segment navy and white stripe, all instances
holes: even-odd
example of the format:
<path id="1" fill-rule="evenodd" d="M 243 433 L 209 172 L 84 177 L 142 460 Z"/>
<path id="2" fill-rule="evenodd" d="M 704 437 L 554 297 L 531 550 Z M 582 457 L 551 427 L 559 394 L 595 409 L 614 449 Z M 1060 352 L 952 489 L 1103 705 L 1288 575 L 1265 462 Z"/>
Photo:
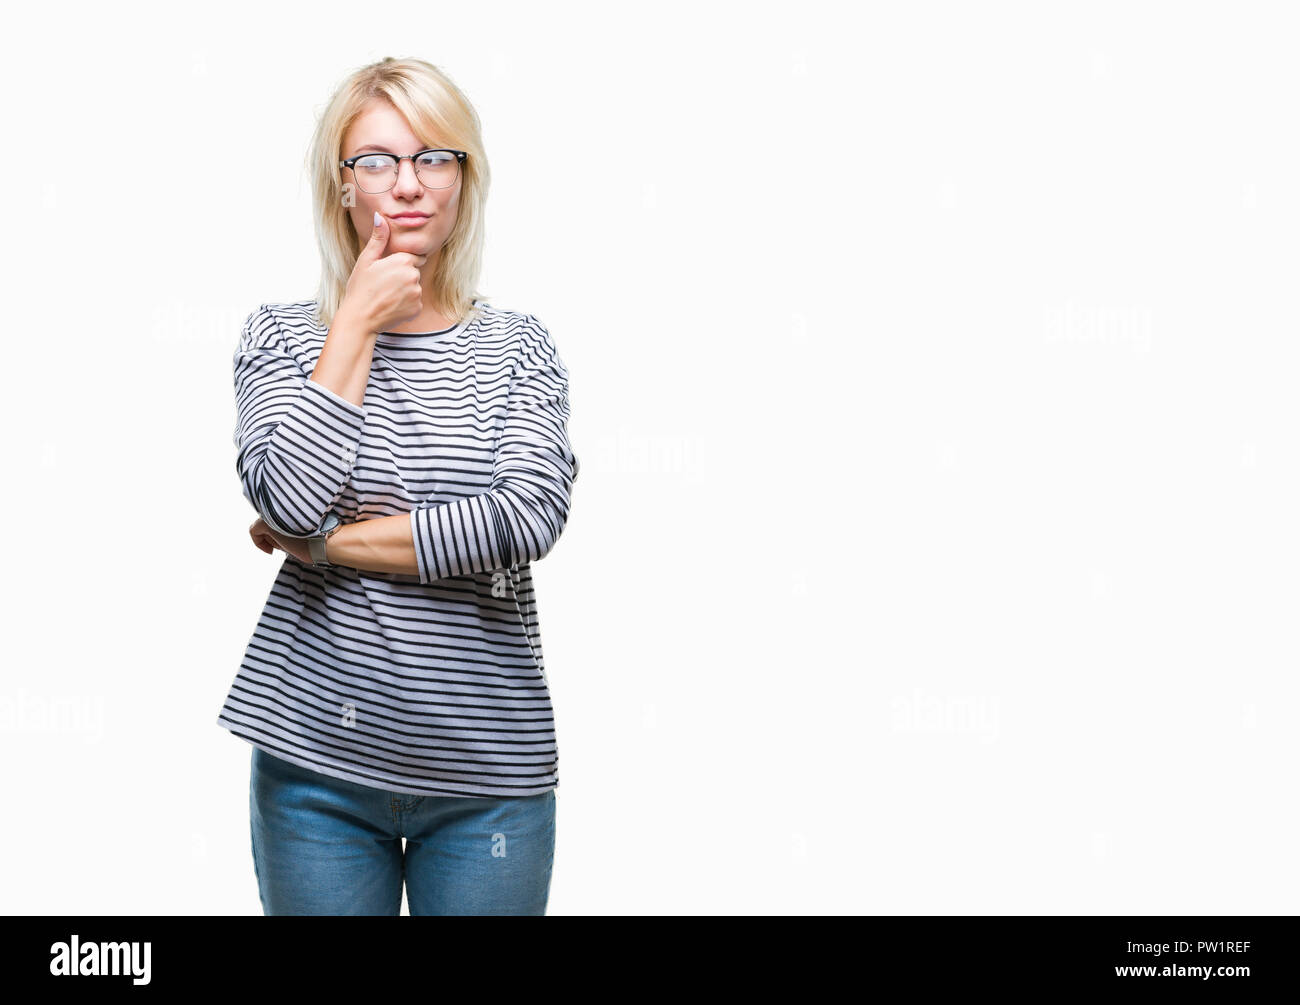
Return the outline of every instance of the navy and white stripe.
<path id="1" fill-rule="evenodd" d="M 530 564 L 552 550 L 565 524 L 579 465 L 568 440 L 568 374 L 548 330 L 533 316 L 482 305 L 453 329 L 423 334 L 380 333 L 376 342 L 363 408 L 309 380 L 327 333 L 315 317 L 315 301 L 262 305 L 248 316 L 234 359 L 237 470 L 245 496 L 270 527 L 297 537 L 315 532 L 332 510 L 345 522 L 409 512 L 419 575 L 372 573 L 340 566 L 319 570 L 285 556 L 217 723 L 274 755 L 328 775 L 403 793 L 476 796 L 534 795 L 558 785 L 558 758 Z"/>

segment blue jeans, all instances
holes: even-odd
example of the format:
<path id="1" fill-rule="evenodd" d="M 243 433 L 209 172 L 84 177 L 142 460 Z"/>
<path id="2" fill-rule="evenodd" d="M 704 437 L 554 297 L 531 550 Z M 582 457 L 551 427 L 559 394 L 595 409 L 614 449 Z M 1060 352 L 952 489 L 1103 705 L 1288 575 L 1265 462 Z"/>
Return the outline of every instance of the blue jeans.
<path id="1" fill-rule="evenodd" d="M 403 794 L 327 776 L 273 756 L 254 745 L 250 786 L 251 841 L 260 897 L 265 915 L 399 915 L 404 881 L 411 915 L 544 915 L 548 898 L 555 839 L 555 789 L 534 796 L 494 798 Z"/>

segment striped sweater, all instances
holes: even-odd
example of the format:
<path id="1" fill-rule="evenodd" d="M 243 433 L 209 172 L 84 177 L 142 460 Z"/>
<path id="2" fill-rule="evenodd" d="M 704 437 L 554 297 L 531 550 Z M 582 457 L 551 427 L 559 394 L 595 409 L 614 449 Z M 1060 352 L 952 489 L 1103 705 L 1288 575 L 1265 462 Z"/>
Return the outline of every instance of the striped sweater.
<path id="1" fill-rule="evenodd" d="M 568 439 L 568 374 L 548 330 L 534 317 L 481 303 L 457 326 L 428 334 L 378 333 L 363 406 L 358 406 L 309 379 L 328 332 L 316 317 L 316 301 L 260 305 L 246 320 L 234 359 L 236 468 L 246 497 L 271 529 L 297 537 L 315 533 L 332 510 L 343 523 L 409 512 L 419 575 L 376 573 L 338 566 L 317 569 L 286 554 L 217 720 L 220 726 L 275 756 L 327 775 L 399 793 L 488 797 L 533 795 L 558 786 L 558 755 L 530 564 L 548 554 L 564 527 L 579 466 Z"/>

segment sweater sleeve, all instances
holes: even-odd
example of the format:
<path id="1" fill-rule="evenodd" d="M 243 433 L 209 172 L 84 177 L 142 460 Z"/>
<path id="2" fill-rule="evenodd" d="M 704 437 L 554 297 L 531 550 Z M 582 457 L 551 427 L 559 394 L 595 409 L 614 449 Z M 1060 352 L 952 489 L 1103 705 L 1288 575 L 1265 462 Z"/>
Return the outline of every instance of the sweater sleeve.
<path id="1" fill-rule="evenodd" d="M 491 486 L 486 492 L 446 503 L 411 510 L 410 521 L 421 583 L 428 584 L 444 578 L 508 568 L 542 558 L 553 548 L 567 520 L 572 489 L 580 466 L 568 440 L 568 372 L 547 329 L 530 314 L 521 330 L 521 351 L 510 380 L 505 420 L 496 446 Z"/>
<path id="2" fill-rule="evenodd" d="M 356 459 L 365 414 L 363 409 L 308 378 L 299 362 L 287 349 L 282 330 L 265 303 L 247 317 L 233 362 L 237 417 L 234 441 L 237 451 L 236 467 L 245 496 L 270 528 L 286 536 L 305 537 L 317 532 L 345 488 Z"/>

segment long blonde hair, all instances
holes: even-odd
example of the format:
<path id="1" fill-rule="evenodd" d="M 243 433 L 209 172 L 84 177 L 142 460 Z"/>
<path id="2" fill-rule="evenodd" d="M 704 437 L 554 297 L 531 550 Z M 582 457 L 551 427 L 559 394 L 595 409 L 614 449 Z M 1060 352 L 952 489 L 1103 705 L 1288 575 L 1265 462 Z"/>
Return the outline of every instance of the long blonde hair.
<path id="1" fill-rule="evenodd" d="M 479 310 L 472 301 L 487 299 L 477 288 L 482 265 L 485 205 L 491 178 L 477 113 L 463 93 L 440 69 L 421 59 L 388 57 L 354 71 L 338 86 L 319 119 L 307 157 L 307 167 L 312 183 L 315 230 L 323 264 L 317 293 L 319 321 L 328 328 L 339 306 L 362 245 L 343 199 L 343 170 L 340 166 L 342 140 L 353 122 L 374 98 L 384 98 L 402 114 L 417 137 L 439 136 L 453 148 L 468 152 L 462 164 L 457 222 L 443 247 L 432 283 L 436 309 L 456 319 Z"/>

